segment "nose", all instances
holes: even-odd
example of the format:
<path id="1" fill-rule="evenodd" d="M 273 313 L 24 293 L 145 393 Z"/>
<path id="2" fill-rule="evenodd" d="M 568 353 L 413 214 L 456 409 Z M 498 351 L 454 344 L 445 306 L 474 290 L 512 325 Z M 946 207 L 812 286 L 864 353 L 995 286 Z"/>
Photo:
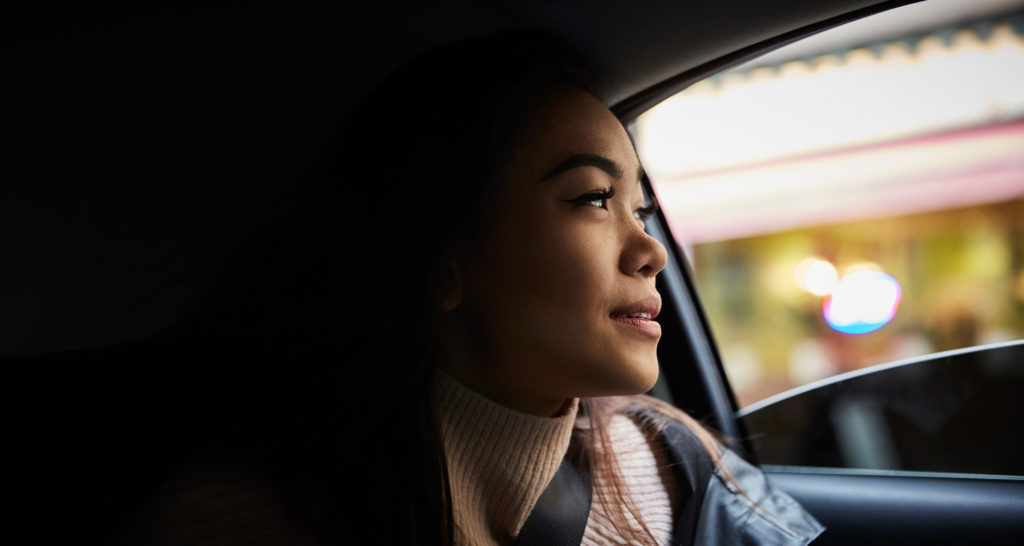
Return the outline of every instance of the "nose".
<path id="1" fill-rule="evenodd" d="M 627 232 L 621 257 L 620 268 L 623 273 L 630 276 L 637 275 L 647 278 L 653 278 L 664 269 L 667 263 L 667 251 L 661 242 L 651 236 L 635 221 L 631 222 L 633 227 Z"/>

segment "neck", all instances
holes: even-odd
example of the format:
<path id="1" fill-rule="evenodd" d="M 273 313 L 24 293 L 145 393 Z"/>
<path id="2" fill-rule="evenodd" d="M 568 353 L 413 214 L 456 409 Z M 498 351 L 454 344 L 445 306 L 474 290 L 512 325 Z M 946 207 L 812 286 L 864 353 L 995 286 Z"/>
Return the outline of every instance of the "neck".
<path id="1" fill-rule="evenodd" d="M 504 543 L 508 540 L 494 540 L 498 537 L 515 537 L 536 501 L 555 473 L 569 446 L 578 405 L 571 400 L 564 415 L 556 418 L 540 417 L 511 409 L 486 398 L 439 369 L 436 375 L 436 384 L 432 402 L 441 426 L 441 434 L 450 477 L 453 508 L 457 531 L 463 535 L 464 543 L 481 544 Z"/>
<path id="2" fill-rule="evenodd" d="M 460 326 L 450 320 L 445 323 L 447 330 L 441 338 L 443 342 L 439 348 L 437 362 L 440 369 L 470 389 L 507 408 L 539 417 L 554 417 L 564 414 L 573 397 L 553 395 L 542 390 L 550 383 L 550 377 L 527 377 L 527 367 L 490 358 L 490 352 L 467 342 L 468 337 Z"/>
<path id="3" fill-rule="evenodd" d="M 483 370 L 479 367 L 461 366 L 448 364 L 440 367 L 443 371 L 472 390 L 500 405 L 524 413 L 541 417 L 556 417 L 565 414 L 574 399 L 569 397 L 547 397 L 528 391 L 520 386 L 518 381 L 508 380 Z"/>

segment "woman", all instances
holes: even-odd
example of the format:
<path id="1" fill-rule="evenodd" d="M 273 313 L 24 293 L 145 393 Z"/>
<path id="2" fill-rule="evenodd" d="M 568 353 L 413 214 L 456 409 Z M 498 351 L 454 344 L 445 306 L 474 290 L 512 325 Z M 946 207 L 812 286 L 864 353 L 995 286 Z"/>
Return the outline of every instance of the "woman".
<path id="1" fill-rule="evenodd" d="M 666 263 L 666 250 L 643 230 L 650 209 L 641 186 L 642 169 L 627 132 L 601 101 L 583 64 L 559 46 L 537 35 L 516 33 L 441 47 L 406 65 L 369 96 L 346 125 L 332 166 L 287 229 L 253 245 L 288 257 L 284 275 L 267 281 L 276 287 L 295 285 L 288 299 L 258 303 L 274 313 L 239 312 L 237 302 L 220 306 L 236 313 L 240 331 L 269 333 L 260 345 L 299 347 L 274 359 L 306 365 L 316 361 L 337 371 L 330 422 L 304 421 L 300 428 L 316 432 L 278 441 L 288 455 L 271 464 L 201 463 L 171 484 L 137 531 L 158 543 L 201 543 L 205 540 L 362 544 L 804 544 L 822 531 L 817 522 L 682 412 L 643 394 L 657 381 L 660 298 L 654 280 Z M 199 315 L 218 316 L 215 304 Z M 262 268 L 249 261 L 245 273 Z"/>
<path id="2" fill-rule="evenodd" d="M 359 450 L 342 441 L 334 492 L 356 480 L 353 504 L 334 503 L 341 540 L 473 544 L 538 543 L 726 543 L 749 539 L 766 543 L 805 543 L 822 531 L 819 525 L 784 494 L 772 491 L 757 471 L 723 449 L 684 413 L 643 395 L 657 379 L 660 299 L 654 281 L 666 262 L 665 248 L 643 231 L 649 208 L 641 185 L 642 169 L 627 132 L 601 101 L 584 66 L 559 46 L 537 36 L 512 34 L 442 47 L 408 64 L 372 95 L 356 116 L 338 173 L 347 174 L 344 188 L 372 204 L 375 194 L 391 194 L 387 219 L 401 222 L 395 237 L 384 241 L 359 235 L 369 225 L 361 214 L 349 231 L 364 248 L 346 250 L 345 255 L 366 261 L 345 284 L 369 297 L 355 308 L 373 312 L 351 335 L 354 367 L 376 372 L 388 390 L 347 409 L 363 411 L 350 437 L 363 438 Z M 544 514 L 542 497 L 563 484 L 562 497 L 581 491 L 579 503 L 555 502 L 570 514 Z M 538 526 L 562 535 L 554 542 L 536 538 Z"/>

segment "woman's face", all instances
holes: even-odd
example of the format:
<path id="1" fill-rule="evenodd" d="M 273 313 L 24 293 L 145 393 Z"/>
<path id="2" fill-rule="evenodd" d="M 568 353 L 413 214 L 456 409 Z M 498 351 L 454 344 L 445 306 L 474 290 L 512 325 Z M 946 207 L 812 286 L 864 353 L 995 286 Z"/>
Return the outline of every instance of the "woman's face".
<path id="1" fill-rule="evenodd" d="M 511 156 L 499 172 L 486 209 L 484 227 L 453 252 L 451 282 L 445 291 L 443 366 L 463 382 L 506 406 L 541 415 L 556 414 L 567 398 L 639 393 L 651 388 L 658 375 L 656 348 L 662 331 L 655 319 L 661 307 L 654 280 L 667 261 L 664 247 L 644 232 L 645 203 L 640 182 L 641 166 L 625 129 L 597 98 L 577 89 L 557 88 L 530 108 L 523 127 L 513 140 Z"/>

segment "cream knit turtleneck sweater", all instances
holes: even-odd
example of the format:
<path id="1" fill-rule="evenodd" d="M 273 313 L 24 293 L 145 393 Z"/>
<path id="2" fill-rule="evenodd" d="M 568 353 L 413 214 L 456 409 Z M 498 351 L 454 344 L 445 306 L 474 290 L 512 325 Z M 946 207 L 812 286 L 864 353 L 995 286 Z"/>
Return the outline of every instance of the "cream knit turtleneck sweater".
<path id="1" fill-rule="evenodd" d="M 469 389 L 447 374 L 439 371 L 435 385 L 434 404 L 441 423 L 441 433 L 447 461 L 458 544 L 510 544 L 518 534 L 534 505 L 555 474 L 569 446 L 578 408 L 578 399 L 572 403 L 565 415 L 552 418 L 534 416 L 506 408 Z M 676 490 L 674 476 L 660 449 L 652 449 L 641 432 L 629 418 L 617 414 L 609 423 L 609 435 L 625 480 L 626 492 L 659 544 L 668 544 L 671 538 Z M 610 482 L 599 474 L 594 474 L 592 506 L 582 544 L 620 544 L 624 542 L 611 523 L 613 519 L 596 500 L 601 494 L 610 491 Z M 630 517 L 629 524 L 635 528 L 639 525 Z"/>

